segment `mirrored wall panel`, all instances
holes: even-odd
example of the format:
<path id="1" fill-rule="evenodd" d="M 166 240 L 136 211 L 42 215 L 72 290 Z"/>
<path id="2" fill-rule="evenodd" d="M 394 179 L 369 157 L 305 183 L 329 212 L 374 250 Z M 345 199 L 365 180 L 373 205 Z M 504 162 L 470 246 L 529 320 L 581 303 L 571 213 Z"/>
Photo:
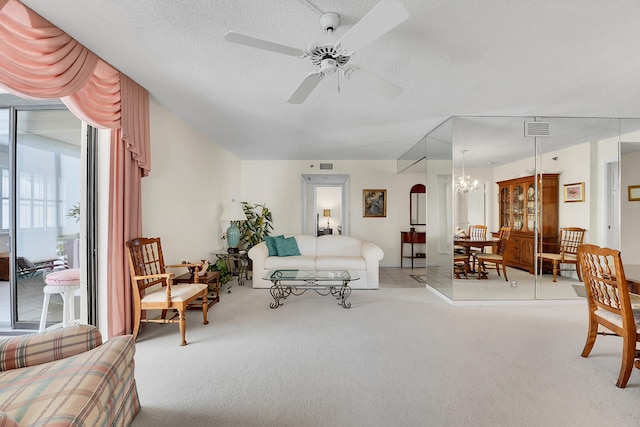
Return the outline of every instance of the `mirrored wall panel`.
<path id="1" fill-rule="evenodd" d="M 640 276 L 634 269 L 640 266 L 640 241 L 636 227 L 640 210 L 640 119 L 528 117 L 452 117 L 425 137 L 427 194 L 426 246 L 427 250 L 427 281 L 430 286 L 454 301 L 579 299 L 584 297 L 584 286 L 578 278 L 575 251 L 580 242 L 622 249 L 625 270 Z"/>

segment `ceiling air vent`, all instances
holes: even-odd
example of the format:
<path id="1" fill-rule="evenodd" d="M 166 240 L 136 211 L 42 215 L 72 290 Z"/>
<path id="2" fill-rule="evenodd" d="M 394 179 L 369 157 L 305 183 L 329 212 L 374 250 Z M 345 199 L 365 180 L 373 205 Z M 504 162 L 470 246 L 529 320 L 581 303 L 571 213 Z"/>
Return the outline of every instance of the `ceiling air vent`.
<path id="1" fill-rule="evenodd" d="M 525 122 L 524 133 L 524 137 L 550 137 L 550 122 Z"/>
<path id="2" fill-rule="evenodd" d="M 333 170 L 333 164 L 331 163 L 320 163 L 320 170 Z"/>

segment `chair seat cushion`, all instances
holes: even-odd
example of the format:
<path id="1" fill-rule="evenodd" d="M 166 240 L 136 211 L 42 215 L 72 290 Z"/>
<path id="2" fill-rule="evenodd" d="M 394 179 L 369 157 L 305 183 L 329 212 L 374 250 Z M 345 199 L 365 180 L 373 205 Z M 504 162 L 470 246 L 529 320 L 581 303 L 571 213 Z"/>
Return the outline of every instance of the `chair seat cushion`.
<path id="1" fill-rule="evenodd" d="M 80 285 L 80 269 L 66 269 L 49 273 L 45 278 L 45 283 L 48 285 L 60 286 L 71 285 Z"/>
<path id="2" fill-rule="evenodd" d="M 561 254 L 551 253 L 543 253 L 540 255 L 542 259 L 544 259 L 562 261 L 566 262 L 573 263 L 577 262 L 577 256 L 574 254 L 570 254 L 566 253 L 564 254 L 564 258 L 562 258 Z"/>
<path id="3" fill-rule="evenodd" d="M 194 283 L 190 284 L 176 284 L 171 286 L 171 298 L 173 302 L 183 302 L 206 289 L 208 289 L 208 284 L 200 283 Z M 140 301 L 144 303 L 157 303 L 166 301 L 166 289 L 164 286 L 163 288 L 146 294 Z"/>
<path id="4" fill-rule="evenodd" d="M 478 260 L 487 261 L 501 261 L 503 260 L 503 256 L 498 254 L 488 253 L 479 253 L 475 256 Z"/>
<path id="5" fill-rule="evenodd" d="M 622 322 L 622 318 L 621 316 L 606 310 L 602 309 L 597 309 L 594 314 L 599 317 L 608 321 L 621 328 L 623 327 Z M 633 306 L 632 305 L 632 309 L 636 326 L 636 331 L 640 334 L 640 308 Z"/>

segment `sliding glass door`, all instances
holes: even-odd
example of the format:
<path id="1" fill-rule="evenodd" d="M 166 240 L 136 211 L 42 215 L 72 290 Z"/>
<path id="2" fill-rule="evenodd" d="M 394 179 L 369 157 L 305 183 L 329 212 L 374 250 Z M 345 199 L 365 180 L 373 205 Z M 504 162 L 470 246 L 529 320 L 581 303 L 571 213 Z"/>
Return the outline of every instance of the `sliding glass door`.
<path id="1" fill-rule="evenodd" d="M 54 105 L 26 105 L 28 101 L 15 98 L 13 102 L 19 106 L 0 110 L 0 170 L 1 174 L 0 237 L 0 329 L 36 329 L 39 324 L 43 307 L 43 291 L 46 275 L 50 272 L 73 268 L 80 268 L 80 212 L 82 204 L 81 196 L 84 191 L 82 175 L 81 145 L 83 124 L 57 100 Z M 49 304 L 47 316 L 47 324 L 60 322 L 62 318 L 62 298 L 54 293 Z"/>

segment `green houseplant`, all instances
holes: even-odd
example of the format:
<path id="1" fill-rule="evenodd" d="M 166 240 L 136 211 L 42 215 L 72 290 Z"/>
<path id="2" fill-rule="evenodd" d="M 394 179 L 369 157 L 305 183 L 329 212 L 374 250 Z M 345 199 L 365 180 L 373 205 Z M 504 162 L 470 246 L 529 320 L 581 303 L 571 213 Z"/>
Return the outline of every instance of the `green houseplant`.
<path id="1" fill-rule="evenodd" d="M 223 285 L 227 283 L 232 279 L 232 275 L 228 268 L 227 264 L 224 259 L 217 259 L 215 263 L 210 263 L 208 269 L 210 271 L 218 271 L 220 274 L 220 285 Z"/>
<path id="2" fill-rule="evenodd" d="M 242 202 L 242 206 L 247 219 L 239 223 L 240 233 L 240 240 L 243 247 L 247 250 L 264 240 L 264 237 L 269 236 L 273 229 L 271 212 L 264 204 L 251 204 L 247 202 Z"/>

